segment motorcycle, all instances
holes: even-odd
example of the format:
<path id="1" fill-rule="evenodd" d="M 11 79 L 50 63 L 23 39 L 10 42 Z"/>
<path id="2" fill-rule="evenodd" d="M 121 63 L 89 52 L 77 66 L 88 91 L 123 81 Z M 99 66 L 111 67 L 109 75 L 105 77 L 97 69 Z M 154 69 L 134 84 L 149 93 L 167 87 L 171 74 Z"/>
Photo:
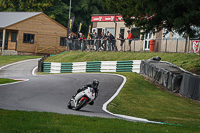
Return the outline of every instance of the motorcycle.
<path id="1" fill-rule="evenodd" d="M 71 99 L 70 100 L 67 106 L 70 110 L 71 109 L 79 110 L 88 104 L 92 103 L 95 98 L 95 91 L 92 87 L 88 87 L 86 90 L 79 92 L 76 96 Z"/>

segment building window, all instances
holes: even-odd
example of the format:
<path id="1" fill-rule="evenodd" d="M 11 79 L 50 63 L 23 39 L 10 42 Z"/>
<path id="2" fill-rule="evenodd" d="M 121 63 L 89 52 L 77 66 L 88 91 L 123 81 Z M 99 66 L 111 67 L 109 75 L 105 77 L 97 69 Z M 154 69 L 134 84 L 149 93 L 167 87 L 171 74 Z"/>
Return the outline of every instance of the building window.
<path id="1" fill-rule="evenodd" d="M 124 37 L 125 28 L 123 27 L 121 29 L 120 27 L 120 32 Z"/>
<path id="2" fill-rule="evenodd" d="M 66 37 L 60 37 L 60 46 L 66 46 Z"/>
<path id="3" fill-rule="evenodd" d="M 115 29 L 113 28 L 106 28 L 106 33 L 108 30 L 110 34 L 111 33 L 114 37 L 115 35 Z"/>
<path id="4" fill-rule="evenodd" d="M 30 34 L 24 33 L 23 39 L 23 43 L 32 43 L 33 45 L 34 41 L 34 37 L 35 35 L 34 34 Z"/>
<path id="5" fill-rule="evenodd" d="M 17 32 L 12 32 L 11 35 L 11 42 L 16 42 L 17 38 Z"/>
<path id="6" fill-rule="evenodd" d="M 135 40 L 136 39 L 140 39 L 140 29 L 138 28 L 131 28 L 131 32 L 133 35 Z"/>

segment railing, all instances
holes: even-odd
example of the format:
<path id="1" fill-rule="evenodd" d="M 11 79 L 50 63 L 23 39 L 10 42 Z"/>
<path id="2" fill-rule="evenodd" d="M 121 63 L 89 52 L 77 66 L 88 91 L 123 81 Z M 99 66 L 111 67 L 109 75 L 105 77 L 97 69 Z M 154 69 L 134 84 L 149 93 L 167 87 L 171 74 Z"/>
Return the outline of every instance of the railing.
<path id="1" fill-rule="evenodd" d="M 77 39 L 72 39 L 74 40 L 66 41 L 67 52 L 68 51 L 73 51 L 80 50 L 85 51 L 83 50 L 90 51 L 120 51 L 143 52 L 148 52 L 150 47 L 150 40 L 144 40 L 134 39 L 132 40 L 130 46 L 129 44 L 129 40 L 127 39 L 122 40 L 118 39 L 113 40 L 111 41 L 99 39 L 87 40 L 81 41 Z M 154 52 L 160 52 L 179 53 L 193 53 L 193 40 L 179 39 L 170 38 L 166 39 L 154 39 L 155 41 L 155 47 Z M 122 43 L 120 42 L 125 41 Z"/>

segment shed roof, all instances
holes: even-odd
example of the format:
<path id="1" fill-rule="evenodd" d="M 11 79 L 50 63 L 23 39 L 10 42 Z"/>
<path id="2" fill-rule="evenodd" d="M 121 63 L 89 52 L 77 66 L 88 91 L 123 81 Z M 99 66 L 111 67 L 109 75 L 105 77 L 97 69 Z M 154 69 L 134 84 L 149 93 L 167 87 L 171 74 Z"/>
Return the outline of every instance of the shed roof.
<path id="1" fill-rule="evenodd" d="M 4 28 L 6 27 L 14 24 L 29 18 L 37 15 L 43 12 L 0 12 L 0 28 Z"/>

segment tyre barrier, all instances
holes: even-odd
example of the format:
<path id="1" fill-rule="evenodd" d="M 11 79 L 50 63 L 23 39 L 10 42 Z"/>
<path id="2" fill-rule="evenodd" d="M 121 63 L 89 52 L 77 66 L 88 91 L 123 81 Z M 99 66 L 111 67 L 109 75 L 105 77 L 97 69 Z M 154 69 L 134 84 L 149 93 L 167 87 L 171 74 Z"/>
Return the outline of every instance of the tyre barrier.
<path id="1" fill-rule="evenodd" d="M 87 62 L 83 62 L 65 63 L 47 62 L 43 62 L 43 72 L 48 73 L 70 73 L 95 72 L 134 72 L 139 73 L 140 71 L 140 66 L 141 60 L 132 60 L 128 61 L 101 61 Z"/>
<path id="2" fill-rule="evenodd" d="M 142 60 L 141 63 L 140 69 L 140 73 L 147 76 L 148 77 L 153 81 L 161 85 L 171 91 L 175 93 L 178 93 L 189 98 L 196 100 L 200 100 L 200 76 L 195 75 L 184 70 L 168 62 L 164 62 L 152 60 Z"/>

